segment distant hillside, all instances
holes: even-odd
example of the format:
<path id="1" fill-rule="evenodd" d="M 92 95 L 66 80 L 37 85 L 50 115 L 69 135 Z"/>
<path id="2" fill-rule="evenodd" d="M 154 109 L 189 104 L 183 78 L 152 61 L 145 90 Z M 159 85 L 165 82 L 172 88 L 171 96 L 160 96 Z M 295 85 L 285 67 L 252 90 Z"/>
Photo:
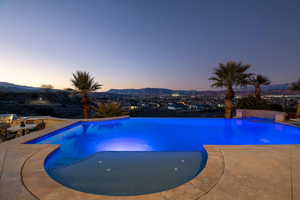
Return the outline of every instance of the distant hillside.
<path id="1" fill-rule="evenodd" d="M 209 90 L 204 91 L 190 90 L 174 90 L 163 88 L 144 88 L 140 89 L 112 89 L 106 92 L 109 94 L 130 95 L 170 95 L 176 93 L 180 94 L 181 95 L 196 95 L 194 94 L 203 95 L 211 95 L 224 93 L 224 90 L 215 91 Z M 283 91 L 288 89 L 290 85 L 291 84 L 285 83 L 287 84 L 276 84 L 262 87 L 263 91 L 266 92 L 271 92 L 277 90 Z M 236 89 L 237 92 L 250 92 L 254 90 L 254 87 L 250 86 L 247 86 L 249 87 Z"/>
<path id="2" fill-rule="evenodd" d="M 263 93 L 264 92 L 268 92 L 278 90 L 288 90 L 290 88 L 291 84 L 290 83 L 287 83 L 283 84 L 275 84 L 264 86 L 262 86 Z M 235 90 L 238 92 L 251 92 L 255 90 L 254 86 L 248 86 L 244 88 L 239 88 Z"/>
<path id="3" fill-rule="evenodd" d="M 10 83 L 4 82 L 0 82 L 0 91 L 3 92 L 37 92 L 43 90 L 40 88 L 33 87 L 27 86 L 23 86 Z"/>
<path id="4" fill-rule="evenodd" d="M 290 88 L 291 84 L 292 83 L 287 83 L 283 84 L 275 84 L 262 87 L 263 90 L 288 90 Z"/>
<path id="5" fill-rule="evenodd" d="M 193 90 L 175 90 L 163 88 L 144 88 L 140 89 L 112 89 L 106 92 L 101 92 L 102 95 L 154 95 L 169 95 L 177 93 L 177 94 L 184 95 L 210 95 L 223 94 L 225 90 L 220 90 L 216 91 L 212 90 L 201 91 Z M 41 92 L 45 91 L 45 89 L 37 87 L 23 86 L 5 82 L 0 82 L 0 92 L 24 93 L 29 92 Z M 291 84 L 287 83 L 283 84 L 276 84 L 262 87 L 262 88 L 264 92 L 281 91 L 287 91 Z M 254 88 L 250 86 L 246 87 L 248 88 L 242 88 L 235 90 L 238 92 L 250 92 L 254 90 Z M 50 90 L 53 91 L 61 91 L 59 90 L 53 89 L 55 90 Z"/>
<path id="6" fill-rule="evenodd" d="M 204 91 L 190 90 L 175 90 L 163 88 L 143 88 L 141 89 L 112 89 L 106 92 L 107 94 L 130 95 L 150 95 L 154 96 L 158 95 L 165 96 L 174 94 L 185 95 L 211 95 L 222 94 L 225 92 L 223 91 L 218 91 L 208 90 Z"/>
<path id="7" fill-rule="evenodd" d="M 107 93 L 114 94 L 133 95 L 170 95 L 176 93 L 183 95 L 185 94 L 187 95 L 196 94 L 200 92 L 201 91 L 189 90 L 174 90 L 163 88 L 144 88 L 140 89 L 112 89 L 108 91 L 107 92 Z"/>
<path id="8" fill-rule="evenodd" d="M 29 93 L 36 92 L 42 92 L 46 90 L 44 88 L 36 87 L 27 86 L 19 85 L 11 83 L 5 82 L 0 82 L 0 92 L 4 92 L 19 93 L 24 93 L 31 92 Z M 55 89 L 54 89 L 50 89 L 50 91 L 59 91 Z"/>

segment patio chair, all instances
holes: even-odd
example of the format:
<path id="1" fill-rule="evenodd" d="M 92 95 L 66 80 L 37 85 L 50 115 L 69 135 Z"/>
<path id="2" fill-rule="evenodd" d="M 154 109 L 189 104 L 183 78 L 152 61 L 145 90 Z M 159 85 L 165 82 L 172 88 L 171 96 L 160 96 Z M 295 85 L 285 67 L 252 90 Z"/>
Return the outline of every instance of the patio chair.
<path id="1" fill-rule="evenodd" d="M 29 129 L 25 130 L 27 131 L 23 130 L 22 135 L 28 134 L 33 131 L 37 131 L 41 130 L 45 128 L 45 124 L 44 120 L 26 120 L 26 125 L 30 124 L 31 125 L 35 125 L 34 128 Z"/>
<path id="2" fill-rule="evenodd" d="M 41 122 L 39 122 L 33 130 L 34 131 L 36 131 L 41 130 L 45 128 L 45 124 L 44 120 L 41 120 Z"/>
<path id="3" fill-rule="evenodd" d="M 10 133 L 6 130 L 10 127 L 10 124 L 6 123 L 0 123 L 0 136 L 2 140 L 3 141 L 4 141 L 15 138 L 16 136 L 16 134 L 14 133 Z"/>
<path id="4" fill-rule="evenodd" d="M 0 114 L 0 123 L 6 123 L 11 124 L 13 123 L 16 118 L 17 120 L 17 115 L 15 114 Z"/>

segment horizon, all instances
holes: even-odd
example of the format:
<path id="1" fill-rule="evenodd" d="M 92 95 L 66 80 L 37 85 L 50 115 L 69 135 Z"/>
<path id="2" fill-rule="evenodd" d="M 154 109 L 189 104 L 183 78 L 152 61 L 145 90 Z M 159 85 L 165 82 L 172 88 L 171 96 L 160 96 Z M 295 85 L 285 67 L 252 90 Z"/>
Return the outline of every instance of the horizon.
<path id="1" fill-rule="evenodd" d="M 275 0 L 270 3 L 257 0 L 240 2 L 236 0 L 200 2 L 196 0 L 182 1 L 176 0 L 156 1 L 125 0 L 79 1 L 73 2 L 65 0 L 46 0 L 42 2 L 37 0 L 30 0 L 23 2 L 12 0 L 5 0 L 0 2 L 0 52 L 0 81 L 35 87 L 39 87 L 43 84 L 50 84 L 59 89 L 72 87 L 70 80 L 73 72 L 80 70 L 89 72 L 104 88 L 98 91 L 106 91 L 113 89 L 167 88 L 174 90 L 216 90 L 210 87 L 209 77 L 218 64 L 233 60 L 252 65 L 249 72 L 259 73 L 268 76 L 274 85 L 293 82 L 300 78 L 299 56 L 300 48 L 300 12 L 300 2 L 295 0 L 287 2 Z"/>
<path id="2" fill-rule="evenodd" d="M 200 90 L 184 89 L 175 89 L 159 87 L 160 88 L 154 87 L 142 87 L 138 88 L 111 88 L 107 90 L 104 91 L 101 89 L 93 92 L 107 92 L 110 90 L 134 90 L 153 89 L 163 89 L 177 91 L 188 91 L 205 92 L 211 92 L 209 91 L 218 92 L 222 92 L 226 90 L 226 88 L 225 87 L 221 88 L 213 88 Z M 16 86 L 27 87 L 39 88 L 42 89 L 42 87 L 40 86 L 34 86 L 19 84 L 8 82 L 4 82 L 0 81 L 0 89 L 2 83 L 7 84 L 11 84 Z M 271 86 L 278 86 L 288 84 L 292 84 L 292 82 L 288 83 L 271 84 L 266 86 L 262 86 L 262 88 L 266 88 Z M 254 87 L 251 85 L 249 85 L 245 87 L 234 87 L 234 89 L 243 89 L 243 88 L 247 89 L 249 88 L 254 90 Z M 67 89 L 69 88 L 52 88 L 55 90 L 62 90 Z"/>

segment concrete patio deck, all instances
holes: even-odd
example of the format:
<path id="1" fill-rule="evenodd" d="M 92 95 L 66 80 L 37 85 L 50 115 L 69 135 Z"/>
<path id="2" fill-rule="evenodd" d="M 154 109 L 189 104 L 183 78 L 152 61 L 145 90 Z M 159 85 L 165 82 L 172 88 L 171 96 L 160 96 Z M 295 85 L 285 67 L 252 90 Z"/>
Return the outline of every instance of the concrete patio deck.
<path id="1" fill-rule="evenodd" d="M 49 177 L 45 171 L 43 165 L 44 160 L 48 154 L 57 148 L 57 145 L 40 145 L 20 144 L 23 142 L 47 133 L 74 122 L 75 121 L 68 121 L 55 127 L 9 141 L 0 145 L 0 199 L 3 200 L 66 200 L 70 199 L 75 200 L 105 199 L 110 200 L 148 199 L 155 200 L 295 200 L 300 199 L 300 145 L 286 145 L 220 146 L 205 146 L 208 153 L 208 162 L 206 167 L 199 175 L 189 182 L 178 187 L 167 191 L 146 195 L 123 197 L 117 197 L 96 195 L 79 192 L 61 185 Z"/>

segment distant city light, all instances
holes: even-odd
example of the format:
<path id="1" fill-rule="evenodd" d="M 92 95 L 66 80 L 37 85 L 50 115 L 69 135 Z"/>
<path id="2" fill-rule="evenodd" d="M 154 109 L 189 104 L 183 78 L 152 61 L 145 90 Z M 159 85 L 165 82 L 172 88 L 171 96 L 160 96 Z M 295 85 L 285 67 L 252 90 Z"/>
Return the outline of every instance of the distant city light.
<path id="1" fill-rule="evenodd" d="M 132 110 L 135 110 L 139 108 L 136 106 L 130 106 L 131 111 Z"/>
<path id="2" fill-rule="evenodd" d="M 181 95 L 177 93 L 174 93 L 170 96 L 175 97 L 179 97 Z"/>

